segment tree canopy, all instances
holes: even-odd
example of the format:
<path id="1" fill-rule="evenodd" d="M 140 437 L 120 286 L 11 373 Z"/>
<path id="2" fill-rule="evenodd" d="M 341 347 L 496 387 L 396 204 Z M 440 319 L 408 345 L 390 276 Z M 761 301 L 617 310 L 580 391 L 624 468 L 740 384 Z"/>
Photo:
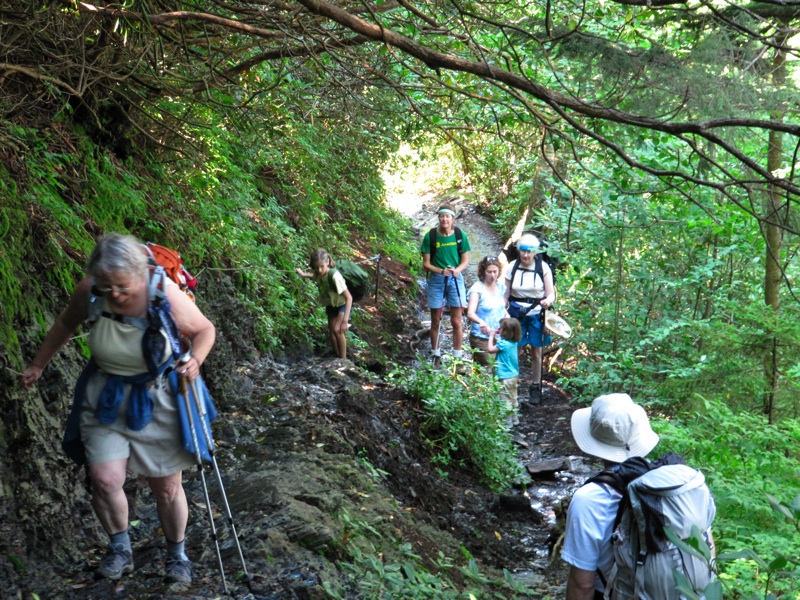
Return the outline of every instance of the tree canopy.
<path id="1" fill-rule="evenodd" d="M 24 11 L 6 2 L 3 47 L 4 88 L 17 92 L 4 108 L 6 116 L 22 110 L 43 93 L 52 98 L 54 112 L 68 106 L 101 132 L 114 128 L 122 120 L 161 143 L 174 123 L 165 118 L 165 101 L 187 96 L 246 108 L 275 85 L 326 73 L 327 91 L 347 96 L 349 103 L 380 111 L 365 92 L 366 85 L 393 90 L 423 127 L 437 126 L 444 134 L 462 141 L 467 133 L 489 131 L 514 141 L 532 128 L 545 135 L 580 166 L 587 153 L 601 152 L 655 177 L 691 200 L 695 186 L 708 187 L 762 220 L 774 218 L 759 209 L 766 186 L 775 186 L 789 203 L 798 190 L 794 175 L 800 132 L 792 76 L 774 80 L 775 55 L 796 58 L 793 23 L 800 8 L 792 3 L 691 0 L 577 0 L 568 2 L 392 1 L 377 3 L 316 0 L 248 2 L 135 0 L 110 6 L 85 2 L 32 2 Z M 787 135 L 781 169 L 769 169 L 766 150 L 769 132 Z M 656 141 L 662 150 L 656 158 L 634 147 L 638 136 Z M 324 97 L 316 109 L 324 114 Z"/>

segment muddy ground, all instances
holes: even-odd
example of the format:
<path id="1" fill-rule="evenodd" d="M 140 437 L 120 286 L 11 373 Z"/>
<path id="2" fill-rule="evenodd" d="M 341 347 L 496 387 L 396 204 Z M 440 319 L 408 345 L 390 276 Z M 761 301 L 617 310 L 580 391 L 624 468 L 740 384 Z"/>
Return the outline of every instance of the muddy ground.
<path id="1" fill-rule="evenodd" d="M 347 582 L 340 565 L 353 561 L 347 543 L 371 544 L 388 565 L 403 559 L 398 547 L 404 542 L 433 571 L 440 553 L 463 565 L 464 549 L 477 559 L 482 573 L 501 580 L 504 567 L 531 586 L 533 597 L 563 597 L 564 565 L 546 555 L 556 533 L 558 502 L 536 501 L 537 489 L 550 499 L 552 489 L 574 487 L 576 478 L 567 474 L 499 495 L 488 491 L 468 468 L 450 468 L 443 478 L 420 439 L 419 431 L 424 415 L 421 405 L 384 379 L 391 366 L 382 356 L 402 365 L 418 360 L 419 299 L 411 293 L 416 283 L 406 267 L 384 258 L 378 302 L 371 296 L 357 306 L 353 328 L 364 344 L 351 347 L 351 360 L 332 359 L 328 350 L 274 357 L 251 354 L 246 360 L 239 358 L 228 374 L 224 396 L 215 398 L 221 413 L 214 425 L 219 463 L 250 580 L 244 583 L 241 564 L 213 472 L 206 472 L 230 594 L 240 598 L 280 599 L 328 597 L 322 588 L 325 581 L 339 587 L 344 598 L 363 598 Z M 195 580 L 189 588 L 163 583 L 163 540 L 147 486 L 136 478 L 128 482 L 136 570 L 118 582 L 95 580 L 94 573 L 105 544 L 91 512 L 88 495 L 74 507 L 73 516 L 85 523 L 86 538 L 73 540 L 77 551 L 71 561 L 13 560 L 8 549 L 25 545 L 22 530 L 9 522 L 0 526 L 6 555 L 0 569 L 1 597 L 30 599 L 173 598 L 207 599 L 224 597 L 217 557 L 208 521 L 201 477 L 187 472 L 185 486 L 191 507 L 186 549 L 195 564 Z M 521 404 L 521 425 L 514 431 L 520 442 L 520 461 L 580 455 L 569 433 L 569 416 L 574 409 L 552 375 L 548 376 L 541 405 Z"/>

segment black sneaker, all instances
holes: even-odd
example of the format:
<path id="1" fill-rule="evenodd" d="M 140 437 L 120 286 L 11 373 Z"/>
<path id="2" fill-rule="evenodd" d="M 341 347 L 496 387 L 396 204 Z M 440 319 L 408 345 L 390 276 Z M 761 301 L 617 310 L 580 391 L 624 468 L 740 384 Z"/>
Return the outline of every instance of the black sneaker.
<path id="1" fill-rule="evenodd" d="M 531 383 L 529 390 L 529 403 L 536 405 L 540 404 L 542 397 L 541 383 Z"/>
<path id="2" fill-rule="evenodd" d="M 165 580 L 168 583 L 178 583 L 184 585 L 190 585 L 192 581 L 192 566 L 190 560 L 185 560 L 175 557 L 170 557 L 166 559 Z"/>
<path id="3" fill-rule="evenodd" d="M 108 553 L 101 561 L 96 572 L 97 577 L 106 578 L 112 580 L 117 580 L 121 578 L 123 574 L 130 573 L 134 570 L 134 564 L 131 553 L 113 545 L 108 545 Z"/>

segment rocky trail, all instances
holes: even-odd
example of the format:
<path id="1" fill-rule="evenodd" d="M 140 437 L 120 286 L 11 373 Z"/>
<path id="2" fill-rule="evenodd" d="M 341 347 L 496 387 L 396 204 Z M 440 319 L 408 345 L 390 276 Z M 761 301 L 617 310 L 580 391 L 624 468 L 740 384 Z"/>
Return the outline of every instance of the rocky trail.
<path id="1" fill-rule="evenodd" d="M 221 415 L 213 425 L 220 467 L 250 579 L 246 583 L 213 472 L 206 474 L 231 597 L 259 599 L 328 598 L 324 584 L 336 584 L 345 598 L 361 598 L 342 574 L 341 563 L 352 559 L 346 552 L 348 542 L 358 538 L 390 564 L 403 559 L 402 543 L 434 572 L 442 554 L 456 562 L 464 557 L 462 548 L 477 559 L 482 574 L 501 580 L 504 568 L 535 591 L 534 597 L 563 597 L 565 568 L 548 551 L 557 535 L 562 501 L 581 482 L 587 469 L 569 434 L 569 417 L 573 408 L 550 374 L 540 406 L 522 402 L 520 426 L 514 429 L 521 463 L 543 470 L 532 476 L 528 485 L 499 495 L 486 490 L 468 469 L 452 467 L 445 478 L 432 462 L 418 432 L 424 417 L 423 408 L 384 378 L 388 365 L 376 360 L 371 348 L 379 348 L 399 364 L 413 364 L 424 351 L 417 332 L 424 328 L 421 300 L 407 297 L 413 280 L 404 266 L 385 258 L 378 306 L 371 297 L 359 304 L 355 328 L 363 344 L 352 347 L 352 361 L 327 358 L 306 353 L 274 357 L 242 352 L 214 394 Z M 210 598 L 224 597 L 200 476 L 195 471 L 184 475 L 191 509 L 186 549 L 195 566 L 195 579 L 190 587 L 163 583 L 163 541 L 150 492 L 144 482 L 132 478 L 126 486 L 131 502 L 130 517 L 136 569 L 118 582 L 94 579 L 94 571 L 104 551 L 104 537 L 97 527 L 86 493 L 71 512 L 85 533 L 68 559 L 51 560 L 45 555 L 21 560 L 27 541 L 15 520 L 2 521 L 0 580 L 3 599 Z M 474 254 L 473 264 L 496 243 L 484 218 L 468 207 L 460 225 L 474 234 L 480 250 Z"/>

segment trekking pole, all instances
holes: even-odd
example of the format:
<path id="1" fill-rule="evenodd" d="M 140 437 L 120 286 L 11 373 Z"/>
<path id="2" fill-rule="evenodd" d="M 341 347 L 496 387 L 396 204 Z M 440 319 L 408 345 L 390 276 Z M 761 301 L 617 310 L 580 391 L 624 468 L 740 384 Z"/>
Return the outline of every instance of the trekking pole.
<path id="1" fill-rule="evenodd" d="M 239 539 L 237 530 L 234 522 L 232 513 L 224 487 L 220 469 L 216 458 L 215 447 L 206 419 L 206 409 L 205 404 L 198 392 L 196 380 L 192 380 L 191 384 L 196 406 L 200 416 L 200 420 L 206 444 L 216 476 L 226 511 L 226 515 L 237 549 L 244 575 L 245 580 L 249 588 L 250 582 L 250 576 L 248 573 L 241 545 Z"/>
<path id="2" fill-rule="evenodd" d="M 544 366 L 544 359 L 546 319 L 546 308 L 542 307 L 540 316 L 542 325 L 541 341 L 542 345 L 540 349 L 540 378 L 539 399 L 541 403 L 543 396 Z"/>
<path id="3" fill-rule="evenodd" d="M 375 303 L 377 307 L 378 301 L 379 282 L 380 276 L 380 264 L 382 256 L 379 254 L 377 255 L 376 270 L 375 293 Z"/>
<path id="4" fill-rule="evenodd" d="M 180 390 L 183 395 L 193 444 L 197 463 L 197 469 L 200 474 L 208 516 L 212 538 L 215 544 L 219 567 L 225 595 L 229 595 L 224 569 L 222 557 L 211 505 L 203 464 L 203 460 L 199 446 L 196 428 L 187 386 L 185 378 L 179 376 L 180 384 Z M 188 354 L 181 358 L 181 362 L 188 360 Z"/>
<path id="5" fill-rule="evenodd" d="M 442 324 L 444 315 L 444 311 L 447 295 L 447 291 L 448 281 L 450 277 L 449 275 L 445 276 L 441 312 L 438 327 L 436 348 L 432 348 L 433 351 L 441 349 L 441 340 Z M 434 362 L 441 362 L 441 356 L 434 355 Z"/>

